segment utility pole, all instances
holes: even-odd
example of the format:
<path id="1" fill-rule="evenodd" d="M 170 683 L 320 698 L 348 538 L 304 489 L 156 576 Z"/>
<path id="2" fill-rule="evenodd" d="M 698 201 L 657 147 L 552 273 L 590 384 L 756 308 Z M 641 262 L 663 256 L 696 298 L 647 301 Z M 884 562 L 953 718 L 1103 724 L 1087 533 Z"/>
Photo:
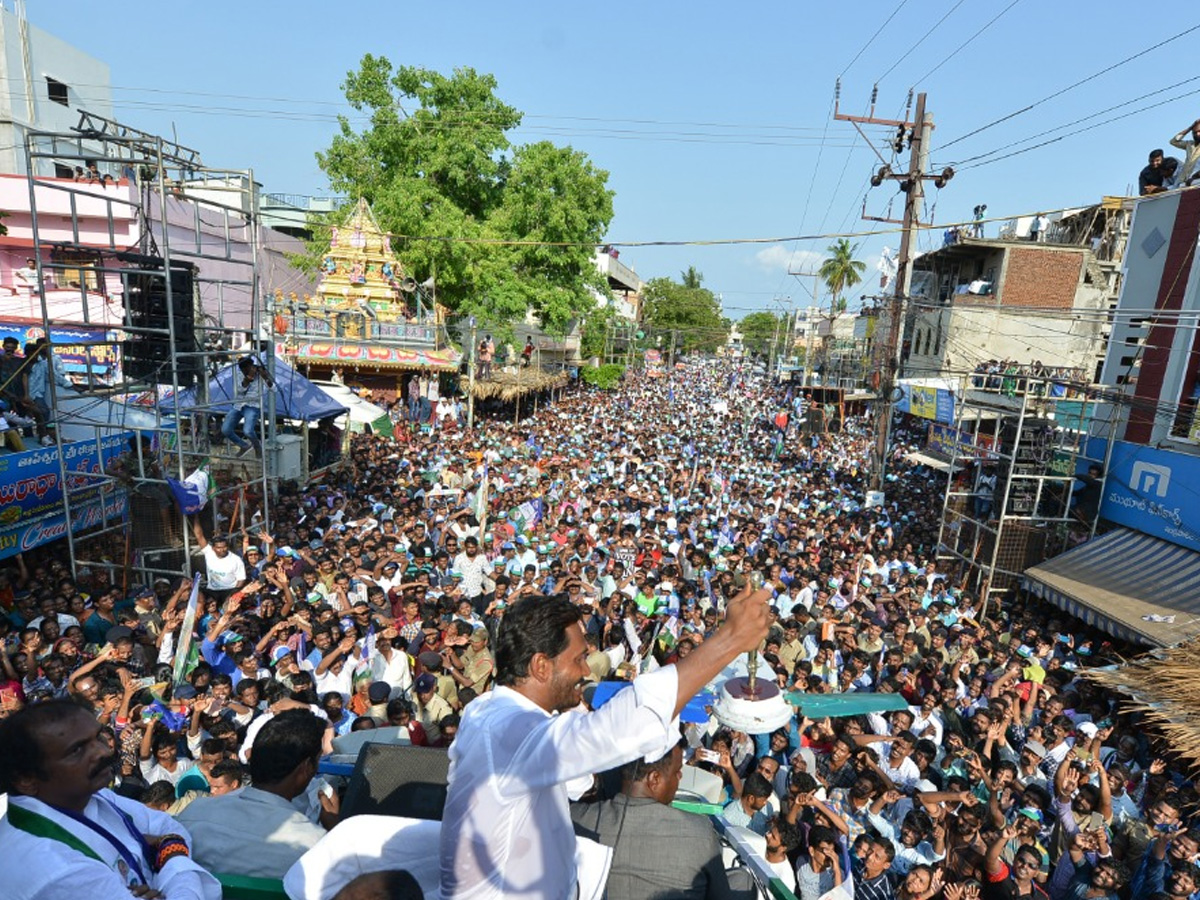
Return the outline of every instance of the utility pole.
<path id="1" fill-rule="evenodd" d="M 812 299 L 812 306 L 820 310 L 820 303 L 818 297 L 818 288 L 820 284 L 820 271 L 796 271 L 788 269 L 788 274 L 797 278 L 809 293 Z M 812 340 L 815 323 L 809 321 L 806 312 L 806 333 L 805 360 L 801 378 L 802 386 L 807 386 L 810 380 L 809 375 L 812 365 Z M 802 278 L 814 277 L 814 284 L 812 290 L 805 286 Z M 793 311 L 793 326 L 798 325 L 798 309 Z"/>
<path id="2" fill-rule="evenodd" d="M 907 136 L 910 152 L 908 172 L 901 174 L 893 173 L 887 160 L 871 145 L 883 165 L 871 179 L 872 186 L 879 186 L 885 180 L 896 180 L 906 196 L 904 216 L 901 221 L 864 215 L 863 219 L 903 224 L 895 288 L 890 305 L 887 339 L 883 344 L 877 344 L 874 356 L 877 388 L 875 435 L 876 441 L 871 486 L 874 491 L 882 491 L 886 472 L 888 446 L 890 442 L 894 401 L 903 328 L 904 305 L 910 290 L 916 239 L 926 180 L 933 180 L 940 189 L 955 175 L 950 167 L 937 175 L 926 174 L 930 140 L 933 127 L 932 115 L 926 112 L 926 94 L 917 94 L 915 114 L 911 122 L 873 118 L 877 86 L 871 96 L 871 115 L 864 117 L 840 115 L 835 98 L 835 119 L 850 121 L 865 139 L 860 123 L 896 127 L 895 149 L 899 152 Z M 839 82 L 836 96 L 840 94 Z"/>
<path id="3" fill-rule="evenodd" d="M 473 314 L 469 319 L 470 329 L 470 342 L 468 352 L 468 370 L 469 376 L 468 399 L 468 431 L 473 430 L 474 408 L 474 389 L 476 373 L 476 332 L 477 320 Z"/>

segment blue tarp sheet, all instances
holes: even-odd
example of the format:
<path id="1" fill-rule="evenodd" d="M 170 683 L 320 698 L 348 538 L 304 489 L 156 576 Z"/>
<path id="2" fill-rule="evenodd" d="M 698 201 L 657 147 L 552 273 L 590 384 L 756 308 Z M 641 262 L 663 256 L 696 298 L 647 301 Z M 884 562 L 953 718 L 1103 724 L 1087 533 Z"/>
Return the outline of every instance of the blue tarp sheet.
<path id="1" fill-rule="evenodd" d="M 275 396 L 276 414 L 289 419 L 311 421 L 344 414 L 348 409 L 278 358 L 274 361 Z M 235 379 L 239 375 L 238 366 L 231 364 L 220 371 L 208 384 L 210 410 L 215 413 L 228 412 L 232 407 Z M 180 392 L 177 403 L 174 397 L 164 398 L 159 405 L 164 411 L 187 410 L 196 405 L 195 388 Z M 267 400 L 264 394 L 264 413 Z"/>

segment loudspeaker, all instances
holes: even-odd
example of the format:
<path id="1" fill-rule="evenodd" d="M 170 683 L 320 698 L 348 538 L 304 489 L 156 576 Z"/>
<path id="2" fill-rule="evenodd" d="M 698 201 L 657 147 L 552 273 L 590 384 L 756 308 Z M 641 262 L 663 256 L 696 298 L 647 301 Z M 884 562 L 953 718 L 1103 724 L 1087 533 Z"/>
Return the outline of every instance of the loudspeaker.
<path id="1" fill-rule="evenodd" d="M 341 808 L 342 818 L 364 814 L 387 815 L 441 821 L 446 801 L 449 762 L 448 755 L 445 749 L 369 743 L 361 747 Z"/>
<path id="2" fill-rule="evenodd" d="M 168 314 L 167 275 L 162 258 L 141 258 L 138 263 L 141 270 L 122 273 L 126 314 L 125 324 L 132 329 L 152 329 L 162 333 L 158 334 L 129 331 L 123 345 L 123 369 L 126 377 L 158 384 L 169 384 L 171 380 L 170 362 L 172 343 L 176 352 L 193 353 L 198 350 L 195 327 L 193 267 L 189 264 L 172 266 L 170 272 L 170 310 Z M 178 359 L 176 375 L 180 386 L 192 386 L 201 372 L 200 357 L 191 356 Z"/>

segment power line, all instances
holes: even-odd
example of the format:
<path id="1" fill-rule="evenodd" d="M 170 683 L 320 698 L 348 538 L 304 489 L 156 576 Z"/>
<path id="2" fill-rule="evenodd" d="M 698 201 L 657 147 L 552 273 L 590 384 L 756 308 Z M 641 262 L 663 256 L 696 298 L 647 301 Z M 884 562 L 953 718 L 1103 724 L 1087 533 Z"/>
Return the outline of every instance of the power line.
<path id="1" fill-rule="evenodd" d="M 801 126 L 788 124 L 670 120 L 646 118 L 582 116 L 530 113 L 522 112 L 520 118 L 553 121 L 603 122 L 664 126 L 718 128 L 735 130 L 750 129 L 769 129 L 787 132 L 815 132 L 823 130 L 817 125 Z M 306 107 L 320 106 L 347 107 L 346 101 L 323 101 L 304 98 L 288 98 L 137 87 L 122 87 L 98 84 L 72 83 L 73 88 L 91 88 L 173 95 L 302 105 Z M 148 100 L 113 100 L 116 105 L 139 106 L 167 111 L 191 111 L 226 110 L 267 117 L 277 114 L 294 117 L 301 120 L 337 121 L 338 113 L 319 113 L 239 107 L 214 107 L 210 105 L 156 103 Z M 438 113 L 444 120 L 457 119 L 456 125 L 495 123 L 500 120 L 497 114 L 478 111 L 445 110 Z M 22 90 L 5 91 L 11 97 L 24 99 L 29 95 Z M 370 122 L 370 116 L 346 116 L 364 122 Z M 19 81 L 0 76 L 0 81 Z M 108 99 L 97 95 L 96 100 Z"/>
<path id="2" fill-rule="evenodd" d="M 1155 90 L 1072 121 L 1001 146 L 982 154 L 950 163 L 954 167 L 974 168 L 978 165 L 969 165 L 1024 143 L 1080 124 L 1105 114 L 1156 95 L 1200 80 L 1200 76 L 1194 76 Z M 1199 90 L 1179 95 L 1173 95 L 1163 101 L 1133 110 L 1119 116 L 1096 123 L 1098 127 L 1175 101 L 1200 92 Z M 1075 135 L 1067 134 L 1018 151 L 1022 153 Z M 1006 158 L 1015 154 L 1008 154 L 999 158 Z"/>
<path id="3" fill-rule="evenodd" d="M 1006 115 L 994 120 L 942 145 L 943 150 L 1006 121 L 1010 120 L 1115 70 L 1145 55 L 1171 43 L 1200 29 L 1200 23 L 1191 27 L 1104 68 L 1092 74 Z"/>
<path id="4" fill-rule="evenodd" d="M 1021 1 L 1022 0 L 1013 0 L 1006 7 L 949 54 L 939 63 L 919 78 L 913 81 L 912 85 L 914 88 L 923 81 L 931 76 L 952 59 L 960 53 Z"/>
<path id="5" fill-rule="evenodd" d="M 906 59 L 929 37 L 966 1 L 964 0 L 957 0 L 954 6 L 946 13 L 919 39 L 903 54 L 880 76 L 876 80 L 876 84 L 880 83 Z"/>
<path id="6" fill-rule="evenodd" d="M 843 69 L 839 75 L 839 79 L 844 76 L 873 43 L 896 16 L 905 6 L 909 0 L 902 0 L 899 4 Z"/>
<path id="7" fill-rule="evenodd" d="M 988 165 L 1026 153 L 1077 135 L 1068 134 L 1059 136 L 1009 153 L 973 164 L 963 166 L 962 170 L 972 169 Z M 1135 110 L 1094 124 L 1098 126 L 1109 124 L 1158 107 L 1173 103 L 1184 97 L 1200 94 L 1199 89 Z"/>

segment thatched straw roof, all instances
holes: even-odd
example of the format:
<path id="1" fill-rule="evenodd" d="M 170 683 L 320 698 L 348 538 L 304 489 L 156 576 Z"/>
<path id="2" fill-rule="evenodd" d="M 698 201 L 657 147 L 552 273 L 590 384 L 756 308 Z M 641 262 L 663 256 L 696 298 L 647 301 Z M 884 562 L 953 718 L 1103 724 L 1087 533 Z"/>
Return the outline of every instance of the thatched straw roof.
<path id="1" fill-rule="evenodd" d="M 1162 733 L 1174 751 L 1190 763 L 1193 768 L 1200 770 L 1200 698 L 1197 686 L 1200 682 L 1200 641 L 1193 641 L 1172 647 L 1160 649 L 1109 668 L 1081 669 L 1078 674 L 1105 688 L 1126 695 L 1125 707 L 1140 712 L 1149 725 Z"/>
<path id="2" fill-rule="evenodd" d="M 476 379 L 473 388 L 473 395 L 478 400 L 499 399 L 504 402 L 511 402 L 530 393 L 565 387 L 569 380 L 567 374 L 562 372 L 550 373 L 542 369 L 531 366 L 514 372 L 495 371 L 486 379 Z"/>

